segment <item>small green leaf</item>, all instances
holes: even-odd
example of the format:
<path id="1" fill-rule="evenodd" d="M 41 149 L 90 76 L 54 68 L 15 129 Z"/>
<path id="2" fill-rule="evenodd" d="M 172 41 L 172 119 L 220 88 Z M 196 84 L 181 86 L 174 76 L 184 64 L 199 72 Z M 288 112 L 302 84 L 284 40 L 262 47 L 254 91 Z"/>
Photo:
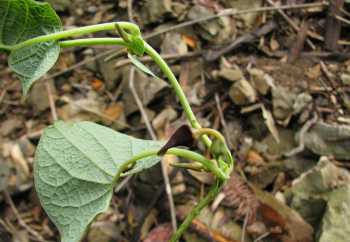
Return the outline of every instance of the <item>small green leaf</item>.
<path id="1" fill-rule="evenodd" d="M 38 36 L 54 33 L 62 30 L 61 22 L 54 10 L 48 3 L 43 3 L 32 0 L 0 0 L 0 47 L 6 48 L 10 50 L 9 63 L 10 68 L 20 77 L 22 83 L 23 93 L 26 94 L 34 82 L 41 77 L 54 65 L 58 58 L 60 49 L 57 41 L 39 43 L 17 49 L 16 45 Z"/>
<path id="2" fill-rule="evenodd" d="M 59 121 L 52 126 L 46 128 L 37 148 L 34 164 L 34 172 L 35 186 L 42 205 L 45 210 L 60 232 L 62 242 L 78 242 L 95 216 L 108 208 L 113 191 L 113 179 L 123 164 L 137 154 L 150 149 L 159 149 L 162 144 L 158 142 L 137 139 L 114 131 L 108 128 L 89 122 L 81 122 L 74 124 L 69 124 Z M 160 161 L 160 157 L 151 157 L 139 161 L 137 165 L 139 170 L 150 167 Z"/>
<path id="3" fill-rule="evenodd" d="M 129 53 L 128 52 L 128 57 L 133 64 L 140 70 L 149 75 L 155 78 L 158 78 L 150 69 L 141 62 L 134 56 Z"/>

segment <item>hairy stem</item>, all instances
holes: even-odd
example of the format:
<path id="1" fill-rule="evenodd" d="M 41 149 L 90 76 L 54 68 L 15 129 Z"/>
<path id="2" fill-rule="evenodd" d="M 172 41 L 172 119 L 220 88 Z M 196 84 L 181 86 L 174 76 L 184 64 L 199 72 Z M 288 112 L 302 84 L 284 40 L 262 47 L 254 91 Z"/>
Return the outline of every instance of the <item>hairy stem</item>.
<path id="1" fill-rule="evenodd" d="M 113 22 L 111 23 L 100 24 L 83 27 L 76 28 L 62 31 L 46 35 L 39 36 L 22 42 L 11 47 L 12 50 L 18 49 L 27 46 L 38 43 L 50 41 L 57 40 L 84 35 L 97 32 L 103 31 L 116 30 L 117 25 L 122 28 L 130 31 L 131 34 L 137 35 L 141 35 L 140 31 L 138 26 L 132 23 L 128 22 Z"/>
<path id="2" fill-rule="evenodd" d="M 192 209 L 178 229 L 172 236 L 169 242 L 177 242 L 185 231 L 186 231 L 191 224 L 192 222 L 209 203 L 214 200 L 218 193 L 220 192 L 221 188 L 224 184 L 224 182 L 218 180 L 210 189 L 209 193 L 202 199 L 200 201 L 195 207 L 196 208 Z"/>

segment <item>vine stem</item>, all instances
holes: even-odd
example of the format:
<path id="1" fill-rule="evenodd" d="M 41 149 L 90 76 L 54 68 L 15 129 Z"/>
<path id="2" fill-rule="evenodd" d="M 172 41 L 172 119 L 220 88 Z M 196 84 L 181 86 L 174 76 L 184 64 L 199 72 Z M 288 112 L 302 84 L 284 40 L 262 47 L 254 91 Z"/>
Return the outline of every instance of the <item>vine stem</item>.
<path id="1" fill-rule="evenodd" d="M 185 95 L 180 85 L 175 76 L 168 65 L 158 53 L 158 52 L 154 50 L 152 46 L 145 42 L 145 51 L 154 61 L 159 67 L 162 71 L 167 77 L 171 84 L 183 108 L 187 118 L 193 128 L 200 129 L 201 127 L 195 116 Z M 203 142 L 205 143 L 207 147 L 210 147 L 212 142 L 211 141 L 208 137 L 208 136 L 205 135 L 201 137 Z"/>
<path id="2" fill-rule="evenodd" d="M 101 45 L 117 45 L 127 47 L 130 45 L 123 40 L 124 39 L 118 38 L 89 38 L 87 39 L 80 39 L 63 41 L 59 42 L 60 46 L 60 47 L 64 48 L 75 47 Z"/>
<path id="3" fill-rule="evenodd" d="M 228 178 L 227 174 L 226 174 L 221 170 L 219 168 L 216 164 L 216 163 L 195 152 L 189 150 L 177 148 L 169 148 L 165 154 L 172 155 L 173 155 L 184 158 L 188 160 L 196 161 L 202 164 L 206 169 L 212 173 L 220 180 L 227 180 Z M 131 166 L 135 164 L 138 160 L 146 158 L 152 156 L 158 156 L 159 149 L 157 150 L 150 150 L 142 152 L 136 155 L 130 159 L 123 163 L 119 170 L 119 172 L 115 175 L 113 180 L 113 184 L 117 184 L 116 183 L 121 176 L 123 176 L 123 172 L 127 170 Z"/>
<path id="4" fill-rule="evenodd" d="M 214 183 L 210 190 L 206 196 L 202 199 L 200 201 L 191 211 L 187 216 L 176 232 L 174 233 L 169 241 L 170 242 L 177 242 L 185 231 L 186 231 L 191 224 L 192 222 L 200 213 L 211 201 L 213 201 L 220 191 L 223 185 L 224 185 L 224 181 L 217 180 L 215 184 Z"/>
<path id="5" fill-rule="evenodd" d="M 132 35 L 142 36 L 139 27 L 135 24 L 128 22 L 113 22 L 111 23 L 107 23 L 88 26 L 75 28 L 54 33 L 46 35 L 39 36 L 22 42 L 18 44 L 11 46 L 4 46 L 8 49 L 13 50 L 39 43 L 44 42 L 63 39 L 78 36 L 84 35 L 97 32 L 104 31 L 115 30 L 117 29 L 117 25 L 123 29 L 129 30 Z"/>
<path id="6" fill-rule="evenodd" d="M 200 129 L 202 128 L 195 116 L 185 95 L 180 85 L 175 76 L 168 65 L 158 53 L 158 52 L 151 47 L 148 43 L 144 42 L 145 51 L 153 60 L 159 67 L 163 73 L 168 79 L 176 94 L 190 124 L 193 128 Z M 129 43 L 125 42 L 123 39 L 117 38 L 93 38 L 89 39 L 81 39 L 64 41 L 60 42 L 60 46 L 64 48 L 72 47 L 77 46 L 105 45 L 112 45 L 116 44 L 128 47 Z M 201 136 L 202 141 L 207 145 L 205 146 L 210 147 L 212 142 L 207 135 Z"/>

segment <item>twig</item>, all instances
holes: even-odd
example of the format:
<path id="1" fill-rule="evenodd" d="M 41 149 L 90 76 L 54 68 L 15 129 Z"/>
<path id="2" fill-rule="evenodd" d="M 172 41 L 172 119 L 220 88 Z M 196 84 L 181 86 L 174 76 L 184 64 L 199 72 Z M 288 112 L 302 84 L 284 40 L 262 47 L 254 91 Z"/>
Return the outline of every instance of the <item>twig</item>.
<path id="1" fill-rule="evenodd" d="M 328 50 L 335 51 L 338 49 L 338 41 L 340 37 L 341 29 L 341 23 L 336 17 L 336 16 L 341 14 L 341 10 L 339 9 L 343 8 L 344 2 L 344 0 L 334 0 L 330 2 L 330 4 L 326 20 L 325 42 L 325 46 Z"/>
<path id="2" fill-rule="evenodd" d="M 293 156 L 303 151 L 305 147 L 305 135 L 308 130 L 317 122 L 318 118 L 318 117 L 316 113 L 314 113 L 313 117 L 305 123 L 301 129 L 299 136 L 299 145 L 291 150 L 285 153 L 284 156 L 289 157 Z"/>
<path id="3" fill-rule="evenodd" d="M 295 42 L 292 46 L 288 60 L 289 63 L 294 62 L 299 56 L 304 47 L 306 37 L 307 37 L 308 26 L 308 22 L 304 20 L 300 29 L 300 32 L 298 32 L 297 37 Z"/>
<path id="4" fill-rule="evenodd" d="M 0 97 L 0 104 L 1 104 L 5 97 L 7 92 L 7 90 L 5 87 L 4 90 L 1 92 Z"/>
<path id="5" fill-rule="evenodd" d="M 215 100 L 218 112 L 220 119 L 221 124 L 223 128 L 224 133 L 226 141 L 230 149 L 231 148 L 232 150 L 233 146 L 229 138 L 229 134 L 227 126 L 225 119 L 223 110 L 221 106 L 220 99 L 218 93 L 215 93 Z"/>
<path id="6" fill-rule="evenodd" d="M 277 11 L 285 20 L 293 29 L 297 34 L 300 30 L 300 29 L 294 21 L 280 8 L 281 9 L 277 9 Z M 315 46 L 310 39 L 306 39 L 307 44 L 314 50 L 317 48 Z M 276 6 L 275 3 L 271 0 L 267 0 L 268 3 L 272 6 Z M 308 36 L 310 36 L 309 32 L 307 32 Z"/>
<path id="7" fill-rule="evenodd" d="M 153 140 L 156 140 L 157 138 L 154 132 L 150 122 L 147 114 L 145 110 L 137 92 L 134 85 L 135 73 L 135 69 L 133 66 L 130 70 L 129 79 L 129 87 L 131 91 L 137 105 L 141 114 L 142 118 L 143 118 L 146 125 L 146 127 Z"/>
<path id="8" fill-rule="evenodd" d="M 270 233 L 269 231 L 265 233 L 260 236 L 254 240 L 254 242 L 258 242 L 262 241 L 262 239 L 270 235 L 271 231 Z"/>
<path id="9" fill-rule="evenodd" d="M 242 229 L 241 242 L 245 242 L 245 236 L 248 223 L 249 214 L 247 214 L 244 219 L 243 225 Z"/>
<path id="10" fill-rule="evenodd" d="M 50 108 L 53 121 L 56 121 L 58 119 L 57 114 L 55 103 L 55 102 L 52 92 L 50 85 L 50 83 L 46 81 L 45 84 L 48 96 L 49 102 L 49 104 Z"/>
<path id="11" fill-rule="evenodd" d="M 216 60 L 225 54 L 232 51 L 241 45 L 241 44 L 248 43 L 259 37 L 263 36 L 270 32 L 277 27 L 277 24 L 273 21 L 269 21 L 261 27 L 254 31 L 249 33 L 247 33 L 234 40 L 232 43 L 225 47 L 219 50 L 212 50 L 208 51 L 205 55 L 205 60 L 208 61 L 214 61 Z"/>
<path id="12" fill-rule="evenodd" d="M 4 190 L 3 192 L 4 198 L 10 207 L 16 218 L 20 226 L 21 226 L 25 229 L 39 241 L 42 242 L 47 242 L 39 233 L 29 227 L 21 217 L 17 209 L 14 204 L 10 195 L 7 190 Z"/>
<path id="13" fill-rule="evenodd" d="M 331 85 L 333 90 L 336 90 L 336 87 L 337 85 L 333 79 L 332 76 L 331 72 L 329 71 L 327 67 L 323 61 L 320 61 L 320 65 L 321 69 L 324 74 L 326 78 L 329 82 Z"/>
<path id="14" fill-rule="evenodd" d="M 134 86 L 135 69 L 133 66 L 130 71 L 129 82 L 129 87 L 133 95 L 138 107 L 146 125 L 147 129 L 153 140 L 156 140 L 157 138 L 154 132 L 150 122 L 147 114 L 140 99 L 136 90 Z M 169 204 L 171 219 L 173 231 L 177 231 L 177 225 L 175 207 L 171 189 L 169 178 L 164 162 L 161 162 L 161 165 L 162 173 L 164 181 L 165 189 L 167 196 Z"/>
<path id="15" fill-rule="evenodd" d="M 128 18 L 130 22 L 134 22 L 133 17 L 133 0 L 128 0 L 127 4 Z"/>
<path id="16" fill-rule="evenodd" d="M 336 19 L 349 25 L 350 25 L 350 20 L 347 19 L 338 15 L 335 16 Z"/>

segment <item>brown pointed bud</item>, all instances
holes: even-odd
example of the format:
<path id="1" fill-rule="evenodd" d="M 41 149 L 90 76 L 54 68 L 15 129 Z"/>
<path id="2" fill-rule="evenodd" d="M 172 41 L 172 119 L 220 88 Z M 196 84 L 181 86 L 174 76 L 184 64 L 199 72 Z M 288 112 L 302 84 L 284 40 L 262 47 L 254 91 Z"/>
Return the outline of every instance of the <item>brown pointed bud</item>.
<path id="1" fill-rule="evenodd" d="M 167 143 L 159 150 L 158 155 L 164 155 L 167 151 L 169 149 L 173 147 L 182 146 L 188 147 L 192 147 L 194 144 L 195 140 L 192 133 L 191 128 L 187 125 L 181 125 L 183 126 L 179 127 L 169 139 Z"/>

